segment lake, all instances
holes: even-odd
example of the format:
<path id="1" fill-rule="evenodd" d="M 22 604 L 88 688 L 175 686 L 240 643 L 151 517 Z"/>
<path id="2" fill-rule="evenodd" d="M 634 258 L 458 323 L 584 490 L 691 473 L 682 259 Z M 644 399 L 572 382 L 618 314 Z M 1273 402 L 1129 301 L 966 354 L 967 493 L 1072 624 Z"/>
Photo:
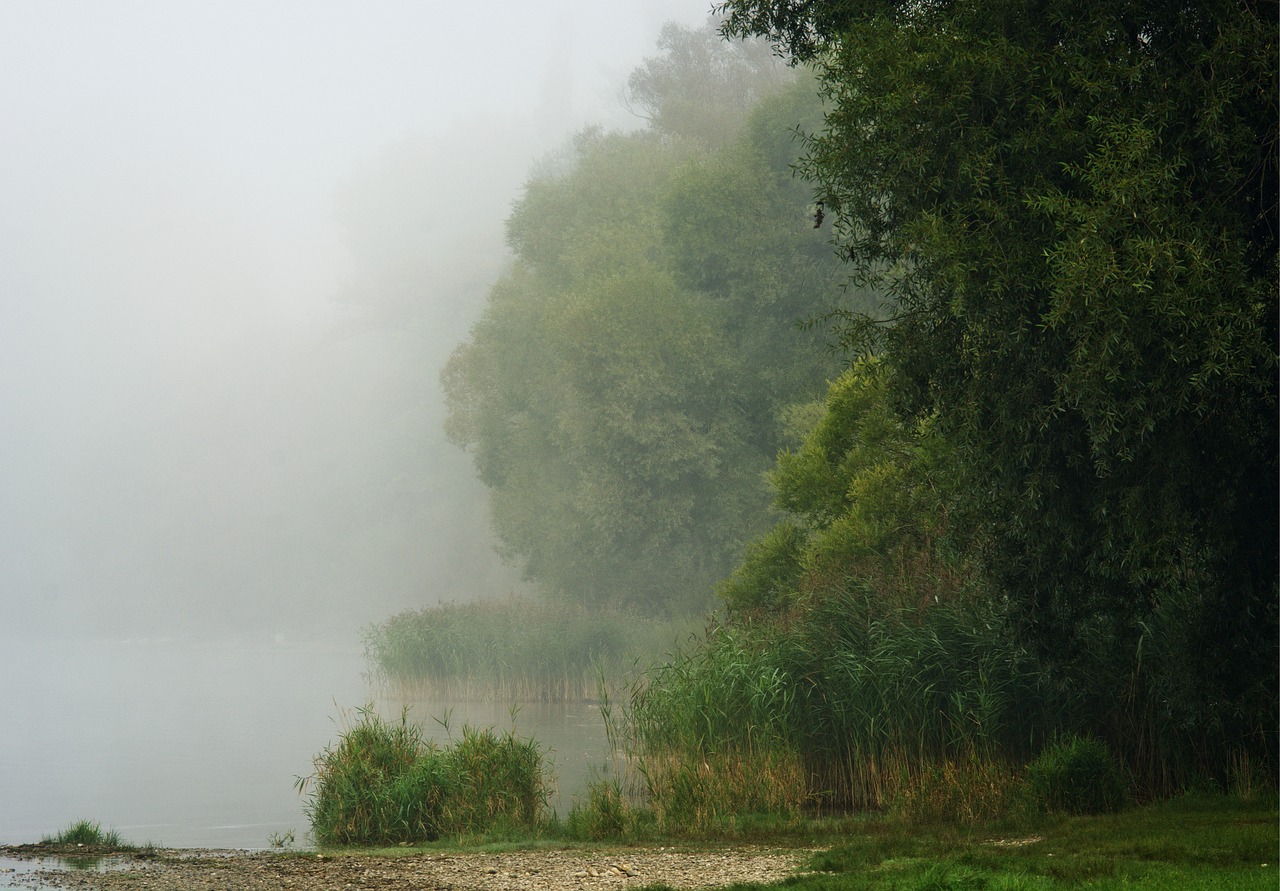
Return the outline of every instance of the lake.
<path id="1" fill-rule="evenodd" d="M 138 640 L 9 641 L 0 657 L 6 731 L 0 735 L 0 844 L 35 842 L 83 818 L 118 831 L 127 841 L 177 847 L 266 848 L 272 835 L 292 831 L 301 845 L 309 828 L 294 778 L 311 773 L 313 756 L 338 739 L 344 719 L 372 699 L 359 646 L 271 641 Z M 520 736 L 533 736 L 549 748 L 560 784 L 553 804 L 562 816 L 594 767 L 602 766 L 609 750 L 597 707 L 526 704 L 516 713 L 515 726 Z M 435 739 L 446 740 L 446 729 L 432 718 L 447 716 L 455 737 L 464 723 L 508 729 L 512 722 L 509 704 L 411 703 L 409 715 Z M 398 718 L 401 702 L 380 701 L 378 711 Z"/>

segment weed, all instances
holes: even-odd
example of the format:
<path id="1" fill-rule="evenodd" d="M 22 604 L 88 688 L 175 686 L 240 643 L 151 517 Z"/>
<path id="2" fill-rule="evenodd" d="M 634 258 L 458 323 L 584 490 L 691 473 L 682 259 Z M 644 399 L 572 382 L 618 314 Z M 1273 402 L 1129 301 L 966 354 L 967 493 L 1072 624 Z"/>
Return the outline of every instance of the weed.
<path id="1" fill-rule="evenodd" d="M 576 800 L 566 821 L 565 830 L 570 838 L 595 841 L 604 840 L 631 841 L 635 839 L 640 821 L 640 812 L 629 802 L 618 781 L 596 778 L 589 782 L 585 800 Z"/>
<path id="2" fill-rule="evenodd" d="M 273 832 L 269 834 L 267 840 L 270 847 L 279 850 L 286 850 L 292 847 L 295 842 L 295 832 L 291 829 L 281 833 Z"/>

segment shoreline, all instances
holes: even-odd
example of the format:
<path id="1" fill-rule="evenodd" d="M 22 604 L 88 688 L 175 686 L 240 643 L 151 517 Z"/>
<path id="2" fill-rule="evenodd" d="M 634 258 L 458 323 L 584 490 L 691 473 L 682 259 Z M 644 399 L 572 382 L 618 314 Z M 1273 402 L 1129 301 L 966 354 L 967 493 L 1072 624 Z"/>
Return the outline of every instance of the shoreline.
<path id="1" fill-rule="evenodd" d="M 198 891 L 206 889 L 325 891 L 337 888 L 436 891 L 550 891 L 567 888 L 600 889 L 638 887 L 661 883 L 683 889 L 709 889 L 741 882 L 775 882 L 800 872 L 812 851 L 771 847 L 729 846 L 712 850 L 688 850 L 666 847 L 530 850 L 497 853 L 406 850 L 404 854 L 193 849 L 146 849 L 142 851 L 95 851 L 48 845 L 0 846 L 0 858 L 34 864 L 34 869 L 0 876 L 0 889 L 12 880 L 50 889 L 82 889 L 86 891 Z M 76 858 L 97 859 L 97 864 L 77 869 L 68 862 Z"/>

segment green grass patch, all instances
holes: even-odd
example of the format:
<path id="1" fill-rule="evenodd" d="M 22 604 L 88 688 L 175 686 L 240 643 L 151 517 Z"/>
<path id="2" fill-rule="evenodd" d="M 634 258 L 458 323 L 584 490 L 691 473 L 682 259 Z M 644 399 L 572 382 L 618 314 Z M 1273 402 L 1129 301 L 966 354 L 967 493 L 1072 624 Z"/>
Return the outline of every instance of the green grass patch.
<path id="1" fill-rule="evenodd" d="M 1055 891 L 1078 888 L 1177 891 L 1188 889 L 1275 889 L 1280 881 L 1276 860 L 1280 839 L 1274 798 L 1270 803 L 1223 796 L 1185 797 L 1114 814 L 1050 818 L 997 829 L 990 826 L 925 825 L 887 817 L 867 819 L 829 849 L 813 856 L 808 872 L 776 885 L 735 884 L 737 891 L 779 886 L 800 891 L 970 891 Z"/>

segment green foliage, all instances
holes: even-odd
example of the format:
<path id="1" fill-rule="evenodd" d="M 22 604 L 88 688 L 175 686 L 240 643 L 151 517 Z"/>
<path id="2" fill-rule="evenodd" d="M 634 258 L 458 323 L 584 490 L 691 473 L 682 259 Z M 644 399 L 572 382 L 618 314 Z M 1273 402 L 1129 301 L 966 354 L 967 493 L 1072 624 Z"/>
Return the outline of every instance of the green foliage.
<path id="1" fill-rule="evenodd" d="M 876 283 L 896 298 L 893 325 L 845 316 L 851 346 L 878 348 L 893 371 L 892 400 L 906 416 L 929 424 L 951 448 L 951 527 L 980 561 L 985 589 L 1007 595 L 1019 637 L 1042 655 L 1052 680 L 1090 700 L 1091 721 L 1152 791 L 1169 791 L 1196 775 L 1224 776 L 1233 749 L 1244 747 L 1275 769 L 1277 595 L 1277 298 L 1277 32 L 1270 8 L 1248 3 L 1098 2 L 838 2 L 834 0 L 729 0 L 726 33 L 768 35 L 798 59 L 814 60 L 828 102 L 825 131 L 814 134 L 805 163 L 859 281 Z"/>
<path id="2" fill-rule="evenodd" d="M 601 840 L 630 841 L 634 839 L 643 815 L 641 811 L 631 805 L 617 780 L 596 778 L 589 783 L 585 801 L 575 801 L 565 824 L 565 832 L 570 838 L 595 841 Z"/>
<path id="3" fill-rule="evenodd" d="M 958 831 L 953 823 L 923 825 L 892 818 L 868 818 L 838 834 L 830 848 L 814 854 L 807 870 L 782 884 L 798 891 L 868 891 L 872 889 L 985 889 L 991 891 L 1051 891 L 1074 888 L 1179 891 L 1186 889 L 1274 889 L 1277 879 L 1276 849 L 1280 839 L 1275 809 L 1219 797 L 1192 800 L 1184 799 L 1114 815 L 1063 818 L 1023 828 L 985 826 L 976 831 Z M 776 885 L 739 884 L 728 887 L 740 891 L 780 887 Z"/>
<path id="4" fill-rule="evenodd" d="M 738 622 L 714 629 L 698 647 L 650 673 L 646 686 L 635 691 L 630 717 L 643 755 L 657 763 L 674 755 L 696 765 L 712 754 L 800 759 L 805 795 L 828 807 L 888 807 L 923 784 L 931 770 L 953 763 L 1017 761 L 1025 757 L 1050 721 L 1045 712 L 1054 711 L 1036 665 L 1011 639 L 998 615 L 979 605 L 958 603 L 882 614 L 873 593 L 861 587 L 811 600 L 774 623 Z M 961 784 L 968 776 L 986 783 L 994 774 L 980 770 L 948 774 Z M 975 788 L 972 797 L 990 798 L 993 793 Z M 986 815 L 985 806 L 972 806 L 974 818 Z"/>
<path id="5" fill-rule="evenodd" d="M 1125 786 L 1117 761 L 1107 746 L 1097 739 L 1072 735 L 1055 741 L 1028 765 L 1026 778 L 1034 805 L 1050 813 L 1081 814 L 1102 814 L 1120 810 L 1127 801 Z"/>
<path id="6" fill-rule="evenodd" d="M 486 312 L 444 370 L 451 438 L 469 450 L 490 493 L 493 525 L 504 551 L 549 598 L 589 607 L 622 606 L 651 615 L 701 612 L 747 541 L 761 531 L 769 497 L 760 482 L 782 440 L 778 418 L 786 405 L 814 398 L 836 365 L 821 348 L 821 333 L 796 326 L 831 303 L 841 276 L 838 263 L 812 224 L 808 191 L 789 174 L 800 147 L 788 131 L 819 116 L 812 85 L 783 88 L 778 67 L 698 33 L 664 31 L 666 56 L 650 61 L 632 80 L 633 96 L 652 112 L 652 126 L 638 133 L 583 132 L 566 158 L 535 173 L 507 223 L 514 266 L 492 291 Z M 716 139 L 684 131 L 722 117 L 717 105 L 699 119 L 687 102 L 740 104 L 756 103 L 748 122 Z"/>
<path id="7" fill-rule="evenodd" d="M 944 548 L 951 493 L 946 463 L 950 454 L 946 444 L 927 421 L 911 427 L 899 419 L 890 403 L 891 377 L 884 363 L 874 358 L 863 358 L 830 384 L 827 397 L 797 448 L 781 452 L 769 478 L 775 493 L 775 505 L 787 514 L 774 530 L 748 547 L 746 559 L 718 591 L 733 613 L 763 609 L 775 611 L 806 596 L 823 596 L 827 588 L 841 589 L 851 577 L 876 590 L 882 612 L 957 597 L 970 573 L 965 560 L 948 556 Z"/>
<path id="8" fill-rule="evenodd" d="M 500 826 L 536 830 L 544 816 L 548 788 L 547 767 L 536 741 L 518 739 L 512 730 L 501 734 L 464 726 L 461 739 L 443 748 L 424 738 L 420 727 L 407 721 L 407 709 L 398 722 L 384 721 L 369 705 L 359 710 L 359 720 L 345 729 L 339 741 L 316 756 L 314 775 L 298 780 L 299 791 L 308 793 L 306 809 L 319 844 L 366 845 L 422 842 L 448 835 L 478 834 Z"/>
<path id="9" fill-rule="evenodd" d="M 776 526 L 762 538 L 748 545 L 743 561 L 718 589 L 719 597 L 736 613 L 759 611 L 774 613 L 782 611 L 786 605 L 796 599 L 802 574 L 801 561 L 807 536 L 792 522 L 783 521 Z"/>
<path id="10" fill-rule="evenodd" d="M 646 59 L 629 77 L 625 100 L 630 110 L 648 120 L 652 130 L 669 139 L 680 139 L 709 148 L 718 148 L 731 141 L 742 121 L 760 101 L 789 81 L 788 73 L 764 42 L 741 42 L 727 47 L 712 28 L 688 29 L 671 22 L 662 27 L 657 44 L 660 55 Z"/>

